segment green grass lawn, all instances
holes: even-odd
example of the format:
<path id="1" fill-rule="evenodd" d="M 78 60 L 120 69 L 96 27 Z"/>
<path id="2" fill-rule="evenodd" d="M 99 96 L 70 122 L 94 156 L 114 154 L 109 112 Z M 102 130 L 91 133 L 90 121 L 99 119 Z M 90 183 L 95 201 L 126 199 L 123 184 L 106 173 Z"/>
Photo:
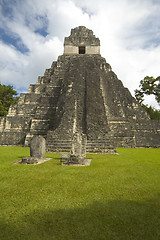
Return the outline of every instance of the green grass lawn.
<path id="1" fill-rule="evenodd" d="M 88 154 L 86 158 L 92 158 L 91 166 L 87 167 L 83 167 L 63 166 L 59 165 L 59 160 L 60 154 L 46 154 L 46 157 L 51 157 L 51 160 L 39 165 L 16 165 L 12 164 L 25 156 L 29 156 L 29 148 L 15 147 L 0 147 L 0 240 L 105 240 L 160 240 L 160 149 L 117 149 L 119 155 Z"/>

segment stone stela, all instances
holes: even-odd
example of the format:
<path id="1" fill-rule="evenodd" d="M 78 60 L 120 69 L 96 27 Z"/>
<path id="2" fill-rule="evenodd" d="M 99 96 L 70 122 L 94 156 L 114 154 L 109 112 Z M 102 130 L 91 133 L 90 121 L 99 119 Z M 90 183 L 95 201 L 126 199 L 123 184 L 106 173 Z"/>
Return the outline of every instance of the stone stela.
<path id="1" fill-rule="evenodd" d="M 86 135 L 79 131 L 77 132 L 73 135 L 72 144 L 71 154 L 70 159 L 71 157 L 70 161 L 78 164 L 83 164 L 85 162 L 86 158 L 86 147 L 87 139 Z"/>
<path id="2" fill-rule="evenodd" d="M 30 157 L 24 157 L 20 163 L 25 164 L 35 164 L 40 163 L 46 160 L 45 157 L 45 153 L 46 143 L 45 139 L 41 136 L 34 136 L 30 142 Z"/>
<path id="3" fill-rule="evenodd" d="M 64 39 L 64 53 L 57 60 L 52 63 L 51 68 L 47 69 L 43 76 L 38 77 L 37 82 L 29 86 L 28 93 L 22 93 L 17 104 L 11 105 L 7 117 L 0 117 L 0 145 L 15 145 L 27 146 L 31 145 L 31 156 L 32 154 L 32 138 L 38 152 L 40 150 L 36 143 L 38 140 L 44 146 L 40 138 L 34 139 L 35 136 L 42 136 L 46 142 L 46 151 L 55 152 L 72 152 L 71 156 L 72 160 L 79 161 L 78 159 L 85 158 L 85 152 L 100 153 L 115 153 L 115 147 L 160 147 L 160 121 L 155 120 L 151 120 L 145 111 L 132 96 L 128 89 L 124 87 L 121 81 L 113 71 L 110 65 L 100 54 L 100 40 L 94 35 L 93 31 L 83 26 L 79 26 L 71 30 L 71 34 Z M 43 152 L 35 153 L 33 149 L 33 155 L 40 157 L 43 156 Z"/>

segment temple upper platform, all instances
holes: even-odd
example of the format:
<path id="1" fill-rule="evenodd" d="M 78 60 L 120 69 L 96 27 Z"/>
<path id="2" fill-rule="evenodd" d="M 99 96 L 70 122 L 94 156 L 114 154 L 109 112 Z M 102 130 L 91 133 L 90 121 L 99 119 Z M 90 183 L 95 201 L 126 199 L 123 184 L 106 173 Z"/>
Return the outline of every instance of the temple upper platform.
<path id="1" fill-rule="evenodd" d="M 69 55 L 86 54 L 90 54 L 88 55 L 96 54 L 100 54 L 100 42 L 99 38 L 96 38 L 92 30 L 90 30 L 83 26 L 79 26 L 71 30 L 71 34 L 69 37 L 65 37 L 64 44 L 64 55 Z"/>

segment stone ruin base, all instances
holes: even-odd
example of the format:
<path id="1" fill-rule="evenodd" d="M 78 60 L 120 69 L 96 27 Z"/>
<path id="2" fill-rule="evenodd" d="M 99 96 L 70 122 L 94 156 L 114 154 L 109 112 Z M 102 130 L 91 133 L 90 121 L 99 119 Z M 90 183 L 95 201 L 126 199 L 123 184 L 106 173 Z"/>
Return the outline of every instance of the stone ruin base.
<path id="1" fill-rule="evenodd" d="M 19 162 L 17 163 L 20 164 L 40 164 L 45 162 L 51 159 L 52 158 L 43 158 L 29 157 L 26 157 L 22 158 L 23 159 Z"/>
<path id="2" fill-rule="evenodd" d="M 80 161 L 79 162 L 70 160 L 63 163 L 61 164 L 64 166 L 90 166 L 91 162 L 92 159 L 84 159 Z"/>

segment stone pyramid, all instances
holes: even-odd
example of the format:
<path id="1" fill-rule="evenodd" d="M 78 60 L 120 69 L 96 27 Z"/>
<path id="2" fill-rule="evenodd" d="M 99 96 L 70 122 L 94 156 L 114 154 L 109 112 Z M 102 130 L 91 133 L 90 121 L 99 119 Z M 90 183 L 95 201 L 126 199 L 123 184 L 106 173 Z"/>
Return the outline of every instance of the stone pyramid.
<path id="1" fill-rule="evenodd" d="M 94 36 L 93 32 L 85 27 L 81 26 L 71 30 L 71 35 L 65 38 L 64 45 L 64 54 L 58 57 L 57 61 L 53 62 L 51 68 L 46 70 L 43 77 L 38 77 L 36 84 L 31 84 L 27 93 L 21 94 L 18 104 L 10 107 L 8 114 L 5 118 L 1 118 L 0 133 L 0 145 L 21 145 L 28 146 L 33 136 L 37 135 L 41 135 L 45 137 L 48 151 L 57 151 L 66 152 L 71 150 L 73 136 L 78 132 L 86 135 L 87 141 L 87 152 L 113 152 L 115 147 L 160 147 L 160 121 L 155 121 L 151 120 L 145 111 L 136 101 L 132 96 L 129 91 L 116 76 L 111 67 L 100 54 L 100 40 Z"/>

